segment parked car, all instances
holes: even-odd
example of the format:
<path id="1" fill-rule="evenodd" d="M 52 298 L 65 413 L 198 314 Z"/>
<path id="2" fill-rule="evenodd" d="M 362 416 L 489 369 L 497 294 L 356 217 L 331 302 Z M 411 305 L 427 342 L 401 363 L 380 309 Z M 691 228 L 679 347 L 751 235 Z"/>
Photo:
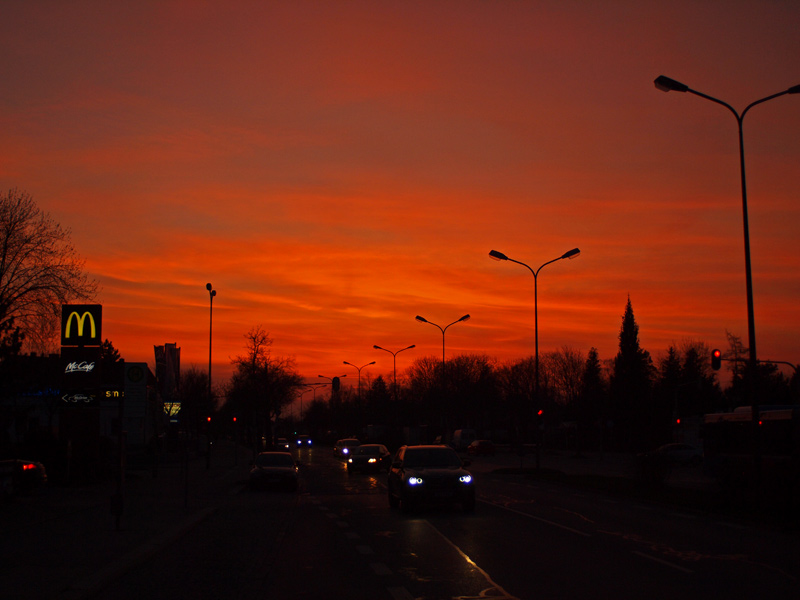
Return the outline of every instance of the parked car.
<path id="1" fill-rule="evenodd" d="M 264 489 L 282 489 L 295 492 L 298 488 L 298 468 L 292 455 L 287 452 L 262 452 L 257 455 L 249 475 L 249 485 L 251 490 Z"/>
<path id="2" fill-rule="evenodd" d="M 17 459 L 9 459 L 5 460 L 0 460 L 0 495 L 3 498 L 10 498 L 22 492 L 29 492 L 43 485 L 47 482 L 47 475 L 45 467 L 41 462 L 29 460 Z"/>
<path id="3" fill-rule="evenodd" d="M 276 451 L 285 452 L 290 452 L 291 446 L 287 439 L 282 437 L 277 438 L 275 443 Z"/>
<path id="4" fill-rule="evenodd" d="M 334 455 L 340 458 L 344 458 L 346 459 L 354 448 L 360 446 L 360 441 L 354 437 L 337 440 L 334 446 Z"/>
<path id="5" fill-rule="evenodd" d="M 447 446 L 433 445 L 418 445 L 416 446 L 402 446 L 397 452 L 389 470 L 387 485 L 389 505 L 393 508 L 399 507 L 405 512 L 417 506 L 444 505 L 460 504 L 466 512 L 474 511 L 476 499 L 474 480 L 469 472 L 464 467 L 469 465 L 469 460 L 463 461 L 454 449 Z"/>
<path id="6" fill-rule="evenodd" d="M 311 438 L 307 435 L 299 435 L 296 439 L 296 444 L 295 444 L 297 448 L 308 448 L 312 446 L 312 442 Z"/>
<path id="7" fill-rule="evenodd" d="M 471 442 L 467 448 L 467 454 L 475 456 L 481 455 L 488 456 L 494 456 L 496 451 L 494 443 L 490 440 L 482 439 Z"/>
<path id="8" fill-rule="evenodd" d="M 369 471 L 387 470 L 391 462 L 391 455 L 385 446 L 380 444 L 364 444 L 352 449 L 346 463 L 348 472 L 360 470 Z"/>

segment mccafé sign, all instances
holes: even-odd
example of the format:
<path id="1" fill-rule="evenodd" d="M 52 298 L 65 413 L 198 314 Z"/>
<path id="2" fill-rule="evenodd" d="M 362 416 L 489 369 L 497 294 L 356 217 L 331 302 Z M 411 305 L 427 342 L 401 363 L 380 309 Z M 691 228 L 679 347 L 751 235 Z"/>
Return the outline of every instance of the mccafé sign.
<path id="1" fill-rule="evenodd" d="M 102 342 L 102 305 L 95 304 L 91 305 L 62 305 L 61 336 L 61 346 L 100 346 Z"/>

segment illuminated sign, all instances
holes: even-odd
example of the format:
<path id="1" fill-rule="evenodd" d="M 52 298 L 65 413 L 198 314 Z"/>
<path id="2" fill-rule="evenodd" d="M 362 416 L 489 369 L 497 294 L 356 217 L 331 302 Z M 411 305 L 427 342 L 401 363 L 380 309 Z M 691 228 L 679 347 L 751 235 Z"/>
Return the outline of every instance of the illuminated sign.
<path id="1" fill-rule="evenodd" d="M 164 406 L 164 413 L 170 416 L 174 416 L 178 414 L 181 408 L 181 402 L 165 402 L 163 406 Z"/>
<path id="2" fill-rule="evenodd" d="M 72 394 L 64 394 L 62 397 L 62 401 L 68 404 L 83 405 L 90 405 L 95 403 L 96 396 L 92 394 L 78 393 Z"/>
<path id="3" fill-rule="evenodd" d="M 93 371 L 95 367 L 95 362 L 91 362 L 85 361 L 79 362 L 75 361 L 67 364 L 64 371 L 65 374 L 76 373 L 89 373 Z"/>
<path id="4" fill-rule="evenodd" d="M 61 347 L 61 367 L 62 389 L 86 392 L 94 391 L 100 383 L 100 346 L 90 347 Z"/>
<path id="5" fill-rule="evenodd" d="M 102 342 L 102 305 L 62 305 L 61 346 L 100 346 Z"/>

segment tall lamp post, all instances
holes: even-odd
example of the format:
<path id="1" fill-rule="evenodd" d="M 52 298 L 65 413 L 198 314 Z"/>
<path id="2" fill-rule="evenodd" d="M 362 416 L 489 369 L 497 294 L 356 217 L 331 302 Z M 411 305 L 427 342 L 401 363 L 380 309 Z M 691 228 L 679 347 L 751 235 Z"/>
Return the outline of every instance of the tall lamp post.
<path id="1" fill-rule="evenodd" d="M 214 290 L 211 283 L 206 283 L 206 289 L 208 290 L 210 299 L 209 324 L 209 357 L 208 380 L 208 391 L 209 401 L 211 400 L 212 380 L 212 337 L 213 309 L 213 299 L 216 295 L 216 290 Z"/>
<path id="2" fill-rule="evenodd" d="M 501 252 L 492 249 L 489 254 L 492 259 L 500 261 L 509 261 L 526 267 L 532 274 L 534 278 L 534 309 L 535 321 L 534 325 L 535 335 L 535 347 L 534 380 L 535 386 L 534 388 L 535 400 L 538 406 L 539 400 L 539 355 L 538 332 L 538 275 L 543 267 L 554 262 L 565 259 L 574 259 L 580 255 L 580 250 L 577 248 L 573 248 L 560 256 L 544 263 L 535 270 L 525 263 L 510 258 Z M 540 464 L 540 444 L 537 443 L 536 450 L 536 467 L 539 468 Z"/>
<path id="3" fill-rule="evenodd" d="M 208 380 L 208 397 L 210 404 L 212 401 L 212 334 L 213 312 L 213 299 L 216 295 L 216 290 L 214 290 L 211 283 L 207 283 L 206 288 L 209 293 L 210 302 L 209 319 L 209 357 Z M 210 467 L 211 435 L 211 431 L 210 430 L 208 434 L 206 460 L 206 466 L 208 470 Z"/>
<path id="4" fill-rule="evenodd" d="M 754 379 L 756 375 L 757 359 L 754 314 L 751 266 L 745 168 L 745 160 L 743 136 L 743 120 L 746 114 L 752 107 L 783 95 L 800 93 L 800 84 L 783 91 L 763 98 L 748 105 L 740 115 L 735 109 L 725 102 L 690 88 L 684 84 L 662 75 L 654 80 L 655 88 L 665 92 L 673 91 L 682 92 L 688 92 L 724 106 L 732 112 L 737 121 L 739 138 L 739 152 L 744 240 L 748 327 L 749 363 L 751 378 L 750 389 L 751 403 L 756 420 L 756 400 L 754 392 Z"/>
<path id="5" fill-rule="evenodd" d="M 443 349 L 442 360 L 443 368 L 444 370 L 445 358 L 445 333 L 448 328 L 453 325 L 460 322 L 470 319 L 470 315 L 466 314 L 455 321 L 449 324 L 443 328 L 437 324 L 429 321 L 423 317 L 418 315 L 415 318 L 417 321 L 430 324 L 436 327 L 442 332 L 443 342 Z"/>
<path id="6" fill-rule="evenodd" d="M 343 364 L 351 366 L 357 369 L 358 373 L 358 395 L 359 401 L 361 398 L 361 370 L 367 366 L 376 364 L 376 360 L 359 367 L 347 361 L 343 361 Z"/>
<path id="7" fill-rule="evenodd" d="M 393 378 L 394 388 L 395 402 L 397 399 L 397 393 L 396 370 L 396 358 L 397 354 L 403 351 L 410 349 L 415 348 L 415 345 L 411 345 L 394 352 L 377 345 L 374 345 L 372 348 L 388 352 L 393 355 Z"/>

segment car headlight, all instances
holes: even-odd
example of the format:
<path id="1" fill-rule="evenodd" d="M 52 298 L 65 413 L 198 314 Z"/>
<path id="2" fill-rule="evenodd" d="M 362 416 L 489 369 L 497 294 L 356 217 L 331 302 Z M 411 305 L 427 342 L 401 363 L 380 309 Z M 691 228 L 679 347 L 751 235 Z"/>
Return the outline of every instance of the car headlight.
<path id="1" fill-rule="evenodd" d="M 344 454 L 348 454 L 349 452 L 350 451 L 346 448 L 343 448 L 342 453 Z"/>
<path id="2" fill-rule="evenodd" d="M 408 480 L 408 484 L 414 486 L 423 484 L 423 479 L 420 477 L 410 477 Z"/>
<path id="3" fill-rule="evenodd" d="M 459 477 L 459 481 L 462 483 L 467 484 L 471 483 L 472 479 L 471 475 L 467 474 L 468 475 L 463 475 Z"/>
<path id="4" fill-rule="evenodd" d="M 353 462 L 352 458 L 349 458 L 348 461 L 348 463 L 352 463 Z"/>

